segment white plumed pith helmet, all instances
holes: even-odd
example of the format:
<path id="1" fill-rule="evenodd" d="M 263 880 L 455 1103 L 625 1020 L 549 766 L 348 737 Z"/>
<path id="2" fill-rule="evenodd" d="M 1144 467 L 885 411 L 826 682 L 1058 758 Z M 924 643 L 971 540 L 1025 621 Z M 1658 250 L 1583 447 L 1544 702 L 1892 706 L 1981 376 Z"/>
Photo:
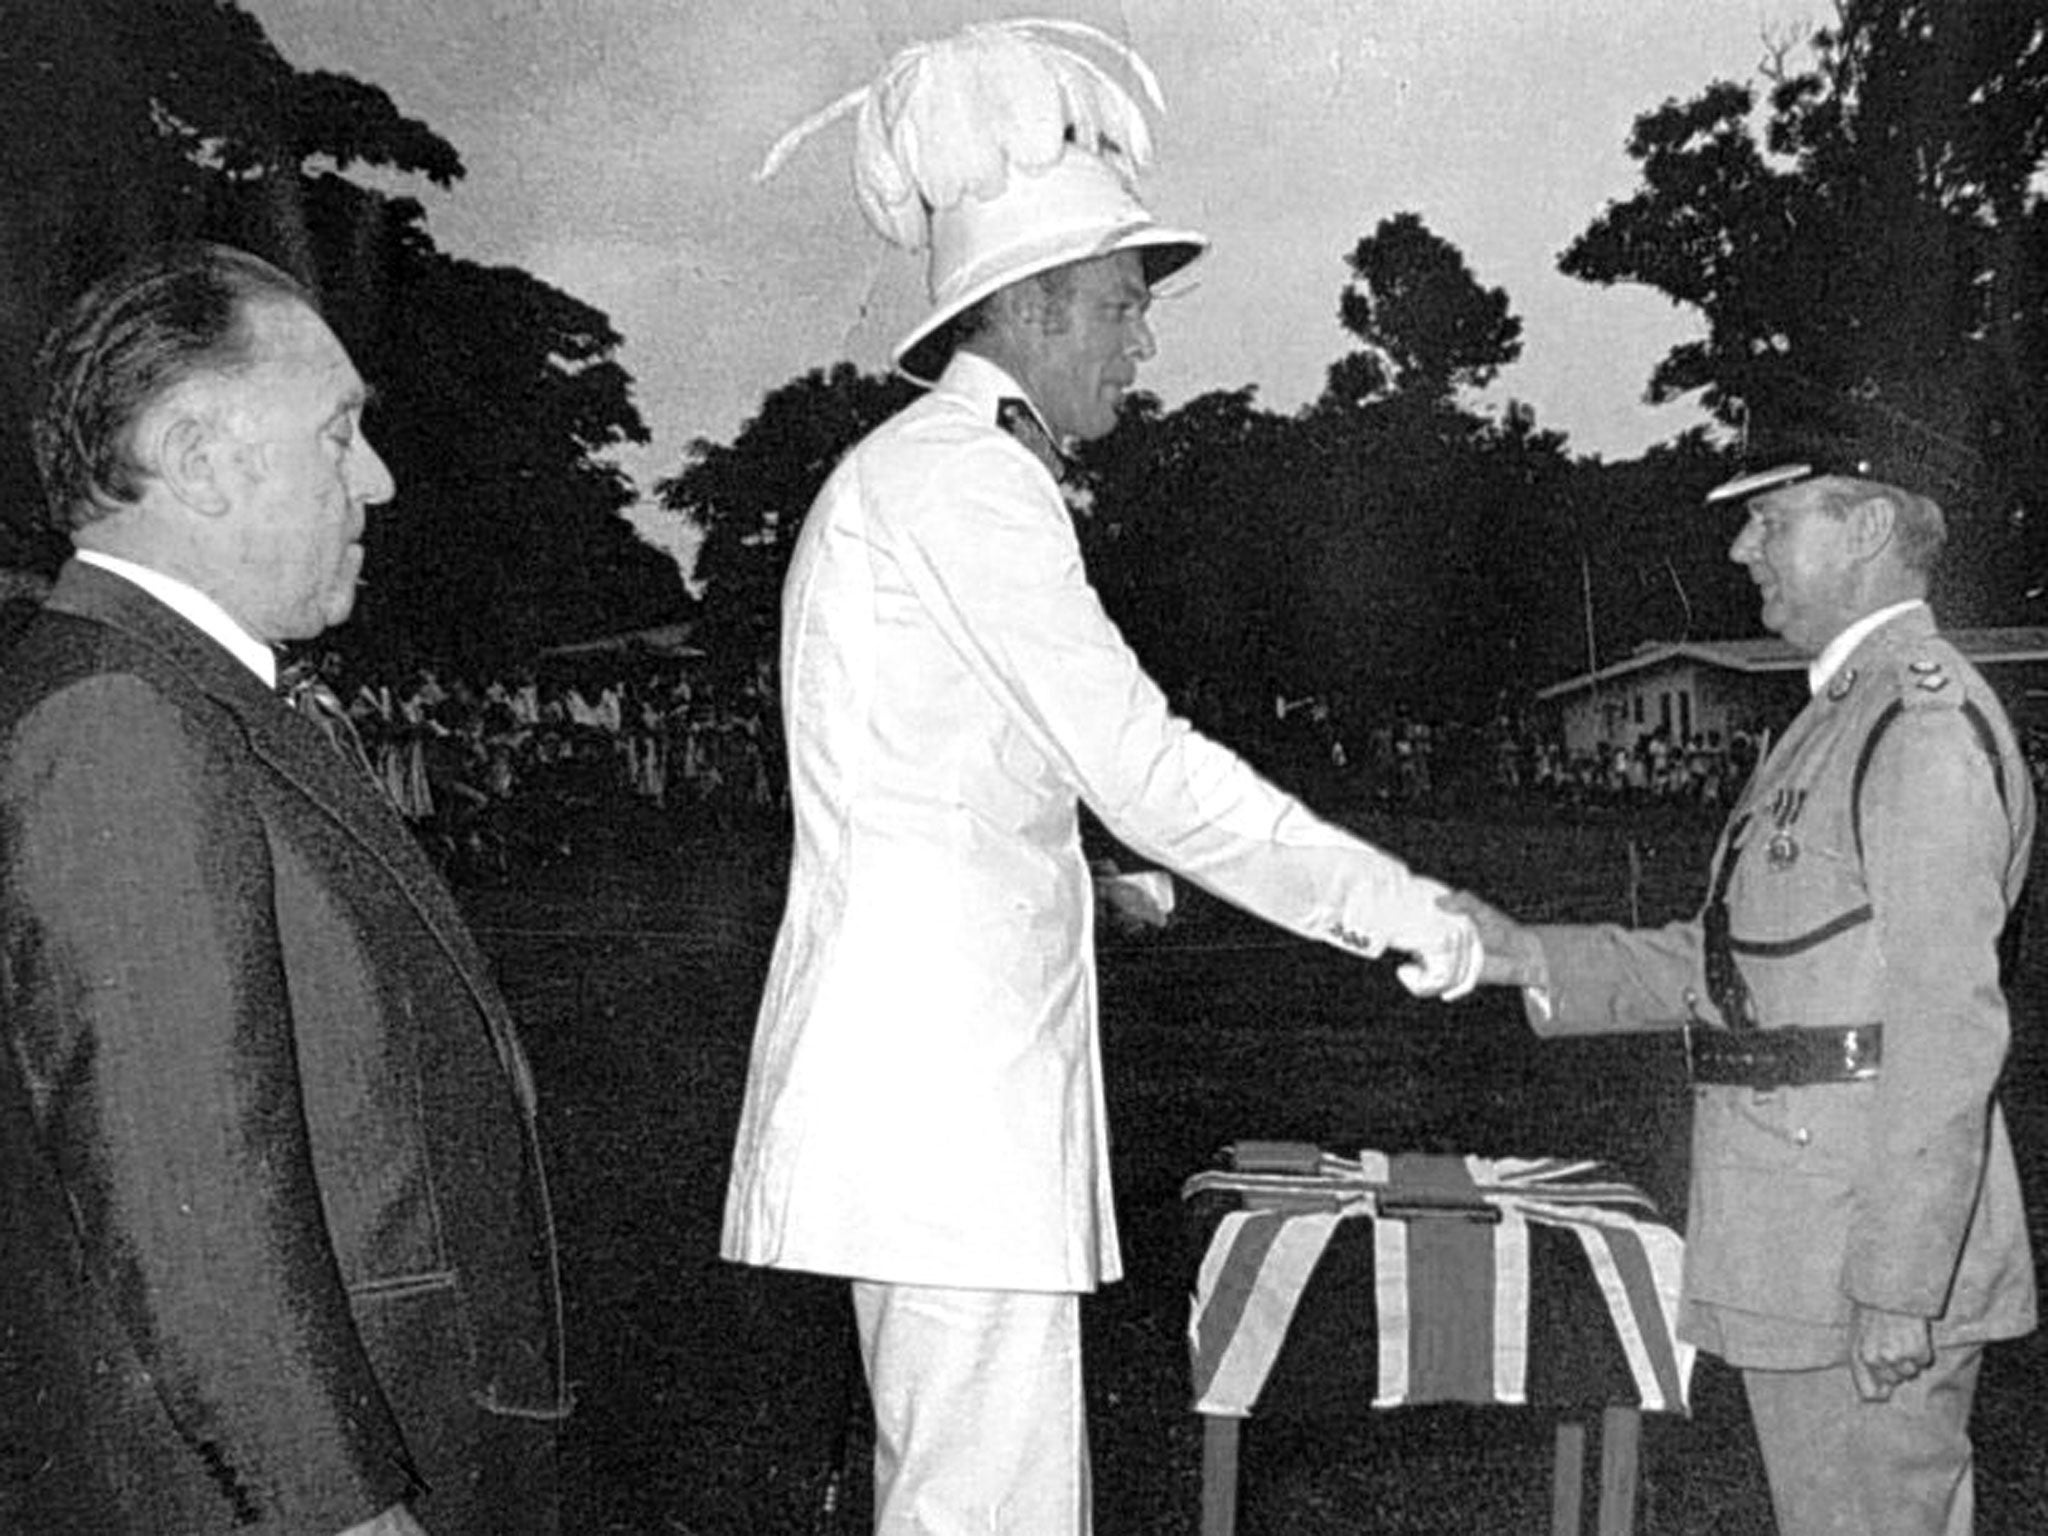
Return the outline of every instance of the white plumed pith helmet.
<path id="1" fill-rule="evenodd" d="M 1100 48 L 1127 70 L 1154 111 L 1164 108 L 1156 78 L 1135 51 L 1085 23 L 1017 18 L 970 26 L 951 38 L 905 47 L 874 80 L 792 128 L 771 150 L 757 177 L 770 177 L 805 138 L 850 112 L 857 112 L 853 170 L 858 204 L 878 234 L 909 251 L 927 251 L 930 311 L 893 350 L 895 367 L 917 383 L 931 384 L 946 364 L 946 325 L 981 299 L 1012 282 L 1068 263 L 1130 249 L 1141 251 L 1148 281 L 1154 284 L 1189 264 L 1209 243 L 1203 234 L 1160 226 L 1138 199 L 1134 182 L 1151 158 L 1152 141 L 1144 107 L 1077 43 Z"/>

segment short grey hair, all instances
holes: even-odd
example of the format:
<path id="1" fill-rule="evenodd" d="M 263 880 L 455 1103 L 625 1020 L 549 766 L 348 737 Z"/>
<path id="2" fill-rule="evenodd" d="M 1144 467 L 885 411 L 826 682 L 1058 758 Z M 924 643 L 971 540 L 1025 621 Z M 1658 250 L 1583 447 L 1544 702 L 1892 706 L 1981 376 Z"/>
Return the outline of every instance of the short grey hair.
<path id="1" fill-rule="evenodd" d="M 304 286 L 268 262 L 231 246 L 182 241 L 155 249 L 126 263 L 87 290 L 52 328 L 36 354 L 30 436 L 51 523 L 60 532 L 74 531 L 139 500 L 148 469 L 135 458 L 134 429 L 151 406 L 180 384 L 206 373 L 232 373 L 250 362 L 249 308 L 260 301 L 313 303 Z"/>
<path id="2" fill-rule="evenodd" d="M 1893 510 L 1893 540 L 1902 566 L 1923 576 L 1932 573 L 1947 540 L 1946 518 L 1940 506 L 1929 497 L 1888 482 L 1846 475 L 1825 477 L 1820 486 L 1824 506 L 1830 515 L 1839 518 L 1856 505 L 1871 499 L 1882 500 Z"/>

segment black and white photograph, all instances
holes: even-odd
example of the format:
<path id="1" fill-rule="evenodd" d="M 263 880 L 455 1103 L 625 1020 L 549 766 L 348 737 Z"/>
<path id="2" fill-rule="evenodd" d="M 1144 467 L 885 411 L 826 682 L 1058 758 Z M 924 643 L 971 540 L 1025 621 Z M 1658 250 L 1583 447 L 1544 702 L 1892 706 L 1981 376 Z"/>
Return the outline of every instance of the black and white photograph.
<path id="1" fill-rule="evenodd" d="M 2048 779 L 2048 0 L 0 0 L 0 1536 L 2024 1536 L 2048 1527 L 2037 1256 L 2048 1233 L 2048 930 L 2035 832 Z"/>

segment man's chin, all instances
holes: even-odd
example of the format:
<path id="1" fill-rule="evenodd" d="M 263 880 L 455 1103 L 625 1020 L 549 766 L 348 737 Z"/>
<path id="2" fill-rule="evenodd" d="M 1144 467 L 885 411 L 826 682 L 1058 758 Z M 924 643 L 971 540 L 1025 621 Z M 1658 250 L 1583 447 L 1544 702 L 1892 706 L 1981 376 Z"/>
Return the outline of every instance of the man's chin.
<path id="1" fill-rule="evenodd" d="M 1095 416 L 1088 421 L 1082 430 L 1073 435 L 1080 440 L 1091 441 L 1106 436 L 1115 429 L 1120 420 L 1119 407 L 1122 398 L 1120 393 L 1110 395 Z"/>
<path id="2" fill-rule="evenodd" d="M 332 629 L 344 624 L 352 616 L 357 596 L 357 586 L 352 583 L 330 594 L 324 606 L 322 629 Z"/>

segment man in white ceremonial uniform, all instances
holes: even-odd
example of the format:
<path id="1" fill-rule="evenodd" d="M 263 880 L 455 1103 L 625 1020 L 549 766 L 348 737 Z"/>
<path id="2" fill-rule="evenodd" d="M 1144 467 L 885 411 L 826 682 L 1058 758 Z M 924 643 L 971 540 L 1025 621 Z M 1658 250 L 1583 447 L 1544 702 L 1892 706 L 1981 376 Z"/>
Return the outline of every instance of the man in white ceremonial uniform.
<path id="1" fill-rule="evenodd" d="M 899 368 L 932 388 L 848 454 L 810 509 L 785 586 L 781 664 L 796 833 L 789 896 L 762 1005 L 726 1208 L 726 1258 L 849 1277 L 876 1423 L 876 1526 L 879 1531 L 1077 1536 L 1090 1528 L 1078 1296 L 1119 1275 L 1097 1032 L 1091 880 L 1077 830 L 1079 801 L 1136 850 L 1300 935 L 1364 952 L 1406 951 L 1403 981 L 1427 996 L 1462 993 L 1481 963 L 1468 922 L 1438 907 L 1439 887 L 1306 809 L 1171 713 L 1090 590 L 1058 477 L 1057 444 L 1106 434 L 1153 341 L 1146 316 L 1151 283 L 1197 256 L 1203 237 L 1157 225 L 1131 188 L 1148 148 L 1144 118 L 1129 97 L 1041 24 L 1015 22 L 906 51 L 874 87 L 839 104 L 862 108 L 855 178 L 872 219 L 901 244 L 931 247 L 932 311 L 896 351 Z M 1109 48 L 1156 94 L 1142 63 L 1087 28 L 1057 34 Z"/>

